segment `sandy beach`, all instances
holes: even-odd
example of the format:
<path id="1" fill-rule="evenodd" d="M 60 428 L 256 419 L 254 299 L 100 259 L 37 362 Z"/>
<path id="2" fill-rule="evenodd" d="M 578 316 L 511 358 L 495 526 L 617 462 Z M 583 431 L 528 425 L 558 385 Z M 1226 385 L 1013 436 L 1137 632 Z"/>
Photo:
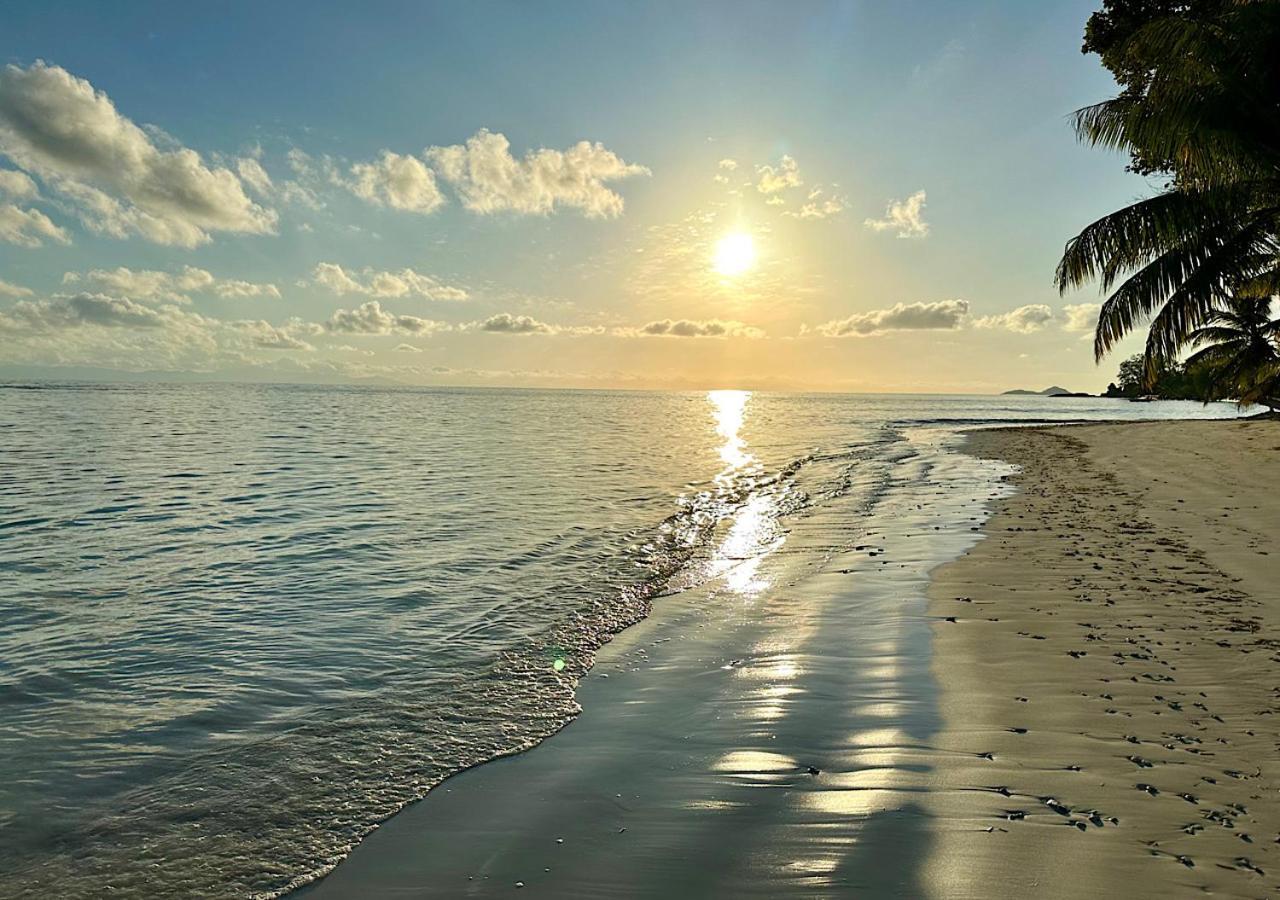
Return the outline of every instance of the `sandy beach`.
<path id="1" fill-rule="evenodd" d="M 1017 464 L 1016 493 L 985 526 L 989 537 L 963 558 L 937 572 L 930 593 L 935 614 L 957 618 L 935 627 L 934 660 L 945 727 L 936 739 L 939 748 L 965 751 L 954 765 L 939 767 L 928 805 L 939 821 L 924 880 L 936 896 L 1188 896 L 1194 893 L 1247 897 L 1272 896 L 1280 885 L 1280 752 L 1280 560 L 1275 531 L 1280 515 L 1280 422 L 1178 422 L 996 431 L 971 435 L 969 451 Z"/>
<path id="2" fill-rule="evenodd" d="M 1275 565 L 1269 528 L 1280 519 L 1280 428 L 1273 422 L 1173 422 L 976 432 L 948 470 L 932 472 L 887 501 L 876 521 L 897 526 L 832 546 L 831 534 L 845 524 L 835 512 L 792 530 L 786 552 L 750 574 L 765 586 L 754 603 L 725 603 L 727 584 L 666 599 L 651 619 L 619 636 L 579 688 L 584 712 L 571 726 L 530 752 L 462 773 L 374 833 L 332 875 L 302 893 L 320 897 L 493 895 L 516 890 L 539 896 L 1184 896 L 1196 891 L 1249 898 L 1272 893 L 1280 824 Z M 1012 471 L 978 506 L 943 484 L 995 482 Z M 981 503 L 996 505 L 981 542 L 963 522 L 981 520 Z"/>

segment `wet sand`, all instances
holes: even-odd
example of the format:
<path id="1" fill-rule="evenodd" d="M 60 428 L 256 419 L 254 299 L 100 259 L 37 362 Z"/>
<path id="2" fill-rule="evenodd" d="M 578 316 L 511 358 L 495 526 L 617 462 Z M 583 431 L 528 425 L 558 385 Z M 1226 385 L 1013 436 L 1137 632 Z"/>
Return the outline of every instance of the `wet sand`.
<path id="1" fill-rule="evenodd" d="M 584 712 L 563 731 L 526 753 L 457 775 L 373 833 L 334 872 L 303 895 L 314 898 L 464 896 L 623 897 L 919 896 L 930 825 L 920 801 L 934 756 L 928 741 L 940 725 L 929 659 L 928 572 L 969 547 L 998 477 L 994 465 L 956 452 L 939 453 L 922 439 L 892 467 L 859 466 L 854 476 L 866 482 L 788 522 L 785 540 L 763 558 L 734 559 L 732 549 L 757 524 L 748 503 L 720 544 L 727 571 L 706 586 L 656 600 L 653 615 L 606 646 L 577 691 Z"/>
<path id="2" fill-rule="evenodd" d="M 935 627 L 934 660 L 945 727 L 934 739 L 939 749 L 962 751 L 960 764 L 940 766 L 927 805 L 937 828 L 923 881 L 933 895 L 951 897 L 1032 896 L 1273 896 L 1280 887 L 1280 545 L 1280 422 L 1174 422 L 986 432 L 972 435 L 969 451 L 1017 464 L 1017 492 L 985 527 L 989 537 L 962 559 L 937 571 L 930 593 L 935 613 L 958 619 Z"/>
<path id="3" fill-rule="evenodd" d="M 300 893 L 310 898 L 541 895 L 548 897 L 974 897 L 1184 896 L 1201 892 L 1252 898 L 1276 893 L 1280 831 L 1280 699 L 1276 524 L 1280 522 L 1280 424 L 1175 422 L 974 433 L 965 453 L 926 453 L 902 465 L 871 509 L 836 499 L 790 525 L 785 542 L 766 558 L 743 562 L 706 586 L 658 601 L 653 617 L 619 636 L 579 687 L 583 715 L 535 750 L 457 775 L 375 832 L 327 878 Z"/>

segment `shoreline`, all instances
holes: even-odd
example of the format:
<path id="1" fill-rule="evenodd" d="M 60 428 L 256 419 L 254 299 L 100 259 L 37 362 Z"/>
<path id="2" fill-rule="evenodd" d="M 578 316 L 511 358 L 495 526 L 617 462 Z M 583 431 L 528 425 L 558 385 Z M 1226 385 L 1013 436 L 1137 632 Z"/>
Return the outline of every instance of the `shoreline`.
<path id="1" fill-rule="evenodd" d="M 940 749 L 960 751 L 961 764 L 941 768 L 929 807 L 939 825 L 926 879 L 938 896 L 985 896 L 996 883 L 1011 895 L 1179 895 L 1193 891 L 1248 897 L 1276 891 L 1280 790 L 1280 597 L 1275 586 L 1274 526 L 1280 519 L 1280 429 L 1263 419 L 1232 422 L 1150 422 L 972 432 L 966 452 L 1015 464 L 1016 493 L 997 505 L 981 544 L 933 574 L 931 612 L 958 620 L 934 626 L 934 667 L 945 726 L 936 738 Z"/>
<path id="2" fill-rule="evenodd" d="M 930 624 L 925 593 L 931 570 L 977 542 L 973 527 L 996 485 L 992 465 L 955 452 L 956 430 L 918 429 L 884 471 L 875 465 L 857 475 L 875 487 L 870 515 L 859 491 L 832 498 L 786 524 L 785 546 L 763 557 L 744 559 L 711 583 L 664 598 L 651 616 L 623 632 L 604 648 L 577 691 L 583 712 L 570 725 L 529 751 L 458 774 L 375 831 L 325 878 L 296 892 L 300 898 L 490 896 L 522 887 L 521 896 L 809 896 L 852 891 L 916 896 L 929 825 L 918 801 L 920 773 L 928 769 L 930 736 L 940 727 L 928 654 Z M 749 506 L 735 527 L 752 525 Z"/>
<path id="3" fill-rule="evenodd" d="M 1276 627 L 1280 604 L 1269 577 L 1268 523 L 1280 520 L 1277 492 L 1280 427 L 1237 419 L 978 429 L 899 486 L 905 493 L 863 521 L 838 505 L 788 536 L 788 549 L 749 574 L 771 586 L 750 604 L 721 584 L 676 594 L 606 646 L 579 687 L 580 717 L 531 750 L 457 774 L 378 829 L 329 875 L 293 896 L 490 896 L 516 888 L 538 896 L 935 896 L 939 897 L 1149 895 L 1206 891 L 1245 898 L 1276 889 L 1280 729 Z"/>

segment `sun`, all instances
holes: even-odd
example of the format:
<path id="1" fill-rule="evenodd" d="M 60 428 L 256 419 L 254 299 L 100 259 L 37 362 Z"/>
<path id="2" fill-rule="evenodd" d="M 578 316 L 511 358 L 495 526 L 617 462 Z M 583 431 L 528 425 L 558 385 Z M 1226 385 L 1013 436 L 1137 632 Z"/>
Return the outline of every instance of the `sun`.
<path id="1" fill-rule="evenodd" d="M 753 268 L 756 262 L 756 251 L 752 235 L 740 232 L 735 232 L 726 235 L 717 242 L 714 257 L 714 270 L 721 275 L 733 277 L 740 275 Z"/>

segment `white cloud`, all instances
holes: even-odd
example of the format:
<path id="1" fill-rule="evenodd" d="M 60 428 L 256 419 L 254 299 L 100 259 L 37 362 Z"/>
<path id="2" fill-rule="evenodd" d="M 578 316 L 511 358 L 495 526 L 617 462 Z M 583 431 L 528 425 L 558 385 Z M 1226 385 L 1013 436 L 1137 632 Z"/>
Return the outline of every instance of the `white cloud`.
<path id="1" fill-rule="evenodd" d="M 421 348 L 415 346 L 407 343 L 400 343 L 393 349 L 398 352 L 415 353 L 419 353 L 423 352 Z"/>
<path id="2" fill-rule="evenodd" d="M 877 232 L 892 231 L 900 238 L 923 238 L 929 234 L 930 226 L 923 219 L 923 212 L 926 205 L 927 194 L 922 190 L 913 194 L 905 200 L 891 200 L 888 205 L 884 219 L 875 219 L 869 218 L 864 221 L 865 226 Z"/>
<path id="3" fill-rule="evenodd" d="M 968 301 L 960 299 L 932 302 L 900 303 L 890 308 L 854 314 L 842 320 L 831 321 L 817 327 L 819 333 L 828 337 L 865 337 L 898 330 L 948 330 L 960 328 L 965 322 L 969 309 Z"/>
<path id="4" fill-rule="evenodd" d="M 0 203 L 0 240 L 28 248 L 36 248 L 43 245 L 44 239 L 64 244 L 70 243 L 70 237 L 64 229 L 54 223 L 43 213 L 35 209 L 25 209 L 14 204 Z"/>
<path id="5" fill-rule="evenodd" d="M 1062 328 L 1067 331 L 1078 333 L 1092 333 L 1095 329 L 1097 322 L 1097 318 L 1101 308 L 1100 304 L 1086 303 L 1064 306 L 1062 310 L 1064 318 Z"/>
<path id="6" fill-rule="evenodd" d="M 313 282 L 337 294 L 348 295 L 361 295 L 384 298 L 407 297 L 411 296 L 440 301 L 462 301 L 468 298 L 467 292 L 461 288 L 445 284 L 432 277 L 407 268 L 396 271 L 379 271 L 368 268 L 359 271 L 347 270 L 335 263 L 318 263 L 312 274 Z"/>
<path id="7" fill-rule="evenodd" d="M 273 190 L 273 183 L 268 174 L 257 159 L 249 157 L 237 159 L 237 171 L 241 180 L 260 196 L 270 196 Z"/>
<path id="8" fill-rule="evenodd" d="M 758 183 L 756 188 L 760 193 L 771 194 L 803 185 L 798 170 L 798 165 L 794 158 L 784 154 L 777 168 L 767 165 L 757 166 Z"/>
<path id="9" fill-rule="evenodd" d="M 107 95 L 63 69 L 39 61 L 26 69 L 10 64 L 0 71 L 0 153 L 78 206 L 86 227 L 117 237 L 138 234 L 157 243 L 192 247 L 210 240 L 211 232 L 270 233 L 276 228 L 276 213 L 249 200 L 236 173 L 222 167 L 209 168 L 195 151 L 175 143 L 171 149 L 161 149 L 147 132 L 119 113 Z"/>
<path id="10" fill-rule="evenodd" d="M 380 159 L 370 163 L 359 163 L 351 166 L 352 181 L 347 185 L 352 192 L 373 204 L 416 213 L 430 214 L 446 202 L 437 184 L 434 173 L 421 161 L 413 156 L 397 154 L 383 149 Z"/>
<path id="11" fill-rule="evenodd" d="M 263 320 L 244 320 L 231 323 L 232 327 L 245 335 L 253 346 L 261 349 L 313 351 L 314 347 L 292 334 L 289 329 L 275 326 Z"/>
<path id="12" fill-rule="evenodd" d="M 630 333 L 642 336 L 685 337 L 703 337 L 722 338 L 731 337 L 760 338 L 765 334 L 759 329 L 734 320 L 677 320 L 665 319 L 647 323 L 639 329 Z"/>
<path id="13" fill-rule="evenodd" d="M 847 208 L 848 204 L 844 198 L 827 194 L 821 188 L 816 188 L 808 194 L 805 202 L 797 212 L 784 214 L 803 219 L 824 219 L 837 215 Z"/>
<path id="14" fill-rule="evenodd" d="M 13 297 L 19 297 L 30 296 L 33 292 L 29 289 L 0 279 L 0 296 Z"/>
<path id="15" fill-rule="evenodd" d="M 33 200 L 39 197 L 39 193 L 36 184 L 29 176 L 20 171 L 5 169 L 0 169 L 0 193 L 16 200 Z"/>
<path id="16" fill-rule="evenodd" d="M 327 331 L 335 333 L 375 335 L 396 334 L 409 334 L 424 335 L 449 328 L 443 323 L 410 315 L 397 315 L 384 310 L 378 300 L 369 300 L 352 310 L 338 309 L 323 326 Z"/>
<path id="17" fill-rule="evenodd" d="M 177 273 L 149 270 L 134 270 L 124 267 L 108 270 L 96 269 L 84 273 L 66 272 L 62 280 L 64 284 L 87 286 L 97 291 L 134 299 L 188 302 L 190 293 L 208 293 L 225 298 L 240 298 L 261 296 L 279 298 L 282 294 L 274 284 L 250 282 L 232 279 L 219 279 L 206 270 L 187 266 Z"/>
<path id="18" fill-rule="evenodd" d="M 510 143 L 504 135 L 482 129 L 461 145 L 429 147 L 425 154 L 436 172 L 456 190 L 464 207 L 474 212 L 486 214 L 508 211 L 519 213 L 545 215 L 562 206 L 577 209 L 591 219 L 620 216 L 624 206 L 623 198 L 607 187 L 606 182 L 650 174 L 646 167 L 627 163 L 600 143 L 580 142 L 564 151 L 543 148 L 528 152 L 523 159 L 517 159 L 510 153 Z"/>
<path id="19" fill-rule="evenodd" d="M 1044 304 L 1029 304 L 1006 313 L 979 318 L 973 323 L 980 328 L 997 328 L 1019 333 L 1031 333 L 1041 330 L 1054 319 L 1052 308 Z"/>
<path id="20" fill-rule="evenodd" d="M 86 293 L 31 301 L 21 300 L 8 310 L 0 314 L 0 330 L 43 333 L 86 325 L 109 327 L 153 328 L 161 326 L 165 320 L 162 312 L 126 299 Z"/>
<path id="21" fill-rule="evenodd" d="M 725 158 L 718 161 L 718 168 L 723 170 L 730 171 L 736 170 L 738 167 L 738 163 L 735 159 L 729 158 Z"/>
<path id="22" fill-rule="evenodd" d="M 525 315 L 515 315 L 508 313 L 499 313 L 479 322 L 473 323 L 473 327 L 477 330 L 492 333 L 515 334 L 523 335 L 532 334 L 549 334 L 559 330 L 555 327 Z"/>

